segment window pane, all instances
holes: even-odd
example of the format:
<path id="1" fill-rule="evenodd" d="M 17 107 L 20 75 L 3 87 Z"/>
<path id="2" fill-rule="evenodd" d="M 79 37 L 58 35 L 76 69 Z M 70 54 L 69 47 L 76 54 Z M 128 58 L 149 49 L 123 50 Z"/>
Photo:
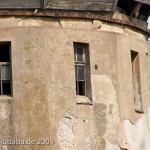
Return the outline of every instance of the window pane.
<path id="1" fill-rule="evenodd" d="M 2 44 L 4 45 L 0 45 L 0 62 L 10 62 L 9 50 L 9 46 L 11 45 L 8 44 Z"/>
<path id="2" fill-rule="evenodd" d="M 85 82 L 83 81 L 79 81 L 78 84 L 78 89 L 79 87 L 78 91 L 79 93 L 77 94 L 81 95 L 85 95 Z"/>
<path id="3" fill-rule="evenodd" d="M 77 49 L 77 61 L 84 61 L 83 55 L 84 57 L 84 48 L 80 46 L 78 46 Z"/>
<path id="4" fill-rule="evenodd" d="M 76 83 L 76 95 L 79 95 L 79 84 L 77 80 Z"/>
<path id="5" fill-rule="evenodd" d="M 11 80 L 10 66 L 8 65 L 3 65 L 2 64 L 1 69 L 2 80 Z"/>
<path id="6" fill-rule="evenodd" d="M 77 66 L 77 68 L 78 80 L 77 78 L 78 81 L 85 80 L 85 76 L 84 73 L 85 67 L 83 66 Z"/>
<path id="7" fill-rule="evenodd" d="M 8 80 L 8 82 L 2 81 L 2 89 L 3 95 L 11 95 L 11 84 Z"/>
<path id="8" fill-rule="evenodd" d="M 77 65 L 75 65 L 75 77 L 77 81 Z"/>
<path id="9" fill-rule="evenodd" d="M 76 48 L 74 48 L 74 61 L 78 61 L 76 59 L 76 55 L 77 51 L 76 53 Z"/>

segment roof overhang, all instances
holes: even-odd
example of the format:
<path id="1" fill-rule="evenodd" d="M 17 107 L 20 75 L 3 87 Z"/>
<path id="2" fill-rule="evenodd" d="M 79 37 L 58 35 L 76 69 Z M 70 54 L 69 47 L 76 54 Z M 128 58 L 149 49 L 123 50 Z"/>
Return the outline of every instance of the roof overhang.
<path id="1" fill-rule="evenodd" d="M 113 11 L 115 7 L 118 0 L 0 0 L 0 9 L 34 9 L 48 9 L 65 10 L 72 10 L 89 11 L 104 11 L 108 12 Z"/>
<path id="2" fill-rule="evenodd" d="M 150 5 L 150 0 L 134 0 L 134 1 L 142 3 L 148 5 Z"/>

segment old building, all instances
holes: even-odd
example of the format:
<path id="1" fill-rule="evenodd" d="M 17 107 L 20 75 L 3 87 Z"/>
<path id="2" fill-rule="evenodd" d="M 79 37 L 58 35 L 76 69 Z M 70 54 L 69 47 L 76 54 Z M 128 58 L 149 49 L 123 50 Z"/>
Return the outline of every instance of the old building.
<path id="1" fill-rule="evenodd" d="M 0 0 L 0 86 L 0 150 L 150 150 L 150 57 L 150 45 L 147 41 L 150 36 L 150 30 L 147 29 L 147 20 L 150 15 L 150 0 L 56 0 Z"/>

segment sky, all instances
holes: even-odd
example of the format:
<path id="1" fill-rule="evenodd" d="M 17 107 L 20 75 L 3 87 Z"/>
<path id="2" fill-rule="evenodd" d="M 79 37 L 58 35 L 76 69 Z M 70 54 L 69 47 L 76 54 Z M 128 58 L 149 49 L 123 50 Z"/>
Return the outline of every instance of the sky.
<path id="1" fill-rule="evenodd" d="M 148 23 L 148 27 L 146 28 L 150 29 L 150 17 L 149 15 L 147 22 Z M 150 43 L 150 36 L 148 40 Z"/>
<path id="2" fill-rule="evenodd" d="M 148 29 L 150 29 L 150 16 L 149 16 L 147 21 L 148 25 Z"/>

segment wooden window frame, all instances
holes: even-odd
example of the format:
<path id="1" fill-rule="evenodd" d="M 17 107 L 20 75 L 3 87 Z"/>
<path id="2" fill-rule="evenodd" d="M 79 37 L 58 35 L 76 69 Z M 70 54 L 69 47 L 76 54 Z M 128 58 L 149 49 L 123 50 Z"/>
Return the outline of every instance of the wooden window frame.
<path id="1" fill-rule="evenodd" d="M 135 107 L 135 111 L 141 113 L 143 113 L 142 96 L 141 89 L 141 83 L 140 70 L 139 55 L 139 53 L 135 51 L 131 50 L 130 54 L 131 56 L 132 71 L 132 75 L 133 89 L 134 101 Z"/>
<path id="2" fill-rule="evenodd" d="M 3 45 L 8 45 L 9 49 L 8 48 L 8 53 L 9 61 L 5 61 L 7 62 L 3 61 L 0 61 L 0 96 L 12 96 L 12 77 L 11 62 L 11 42 L 0 42 L 0 48 L 2 44 Z M 4 79 L 2 76 L 2 66 L 9 66 L 9 72 L 10 74 L 9 73 L 10 79 Z M 4 92 L 3 84 L 5 83 L 9 83 L 11 85 L 9 87 L 10 93 L 6 93 L 6 91 Z"/>
<path id="3" fill-rule="evenodd" d="M 87 98 L 91 100 L 92 100 L 91 82 L 90 67 L 90 63 L 89 48 L 89 44 L 87 43 L 74 42 L 73 44 L 74 46 L 74 59 L 75 69 L 76 91 L 76 95 L 83 96 L 89 97 Z M 77 67 L 84 67 L 84 75 L 83 73 L 84 78 L 83 80 L 79 80 L 78 77 L 78 71 Z M 82 56 L 83 60 L 82 61 L 78 61 L 77 57 L 78 53 L 77 50 L 79 47 L 82 48 Z M 79 82 L 83 82 L 84 86 L 85 87 L 81 87 L 85 89 L 81 92 L 78 90 L 80 90 L 79 86 Z"/>

